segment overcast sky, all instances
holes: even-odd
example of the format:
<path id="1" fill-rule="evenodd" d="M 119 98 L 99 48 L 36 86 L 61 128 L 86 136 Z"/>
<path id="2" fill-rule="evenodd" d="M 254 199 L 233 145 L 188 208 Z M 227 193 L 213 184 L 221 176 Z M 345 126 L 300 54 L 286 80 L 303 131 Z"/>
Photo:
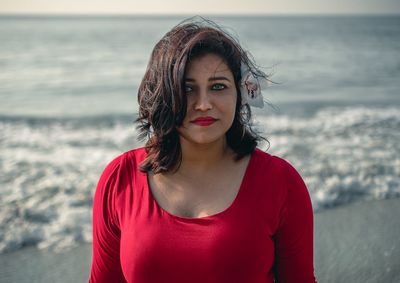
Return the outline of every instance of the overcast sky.
<path id="1" fill-rule="evenodd" d="M 51 14 L 384 14 L 388 13 L 393 14 L 400 14 L 400 0 L 198 0 L 194 1 L 186 0 L 146 0 L 142 1 L 134 0 L 0 0 L 0 13 L 28 13 Z"/>

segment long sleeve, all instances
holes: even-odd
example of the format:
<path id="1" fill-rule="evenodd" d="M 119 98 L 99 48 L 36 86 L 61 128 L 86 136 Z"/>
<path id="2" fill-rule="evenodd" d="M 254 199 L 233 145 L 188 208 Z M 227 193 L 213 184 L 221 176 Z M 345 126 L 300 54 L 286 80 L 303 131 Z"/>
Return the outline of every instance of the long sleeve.
<path id="1" fill-rule="evenodd" d="M 120 156 L 111 162 L 105 169 L 99 179 L 94 197 L 93 206 L 93 233 L 92 256 L 92 263 L 89 283 L 115 282 L 126 282 L 122 272 L 120 261 L 120 231 L 114 205 L 115 204 L 116 188 L 118 181 L 118 177 Z"/>
<path id="2" fill-rule="evenodd" d="M 279 227 L 275 236 L 275 244 L 276 248 L 275 252 L 276 260 L 275 270 L 277 283 L 295 283 L 299 282 L 306 283 L 312 283 L 317 282 L 314 275 L 313 254 L 313 214 L 311 200 L 306 186 L 303 180 L 299 174 L 290 164 L 285 161 L 284 172 L 283 170 L 286 186 L 286 194 L 283 206 L 280 213 Z"/>

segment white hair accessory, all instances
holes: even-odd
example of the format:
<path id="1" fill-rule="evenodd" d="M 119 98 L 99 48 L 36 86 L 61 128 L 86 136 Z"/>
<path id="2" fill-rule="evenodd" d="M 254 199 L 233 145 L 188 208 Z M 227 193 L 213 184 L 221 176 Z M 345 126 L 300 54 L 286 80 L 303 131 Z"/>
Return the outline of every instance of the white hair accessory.
<path id="1" fill-rule="evenodd" d="M 247 66 L 242 62 L 241 71 L 242 76 L 240 88 L 242 99 L 242 105 L 247 104 L 254 107 L 263 108 L 264 104 L 262 93 L 262 89 L 265 89 L 267 86 L 267 82 L 266 78 L 259 76 L 255 76 Z"/>

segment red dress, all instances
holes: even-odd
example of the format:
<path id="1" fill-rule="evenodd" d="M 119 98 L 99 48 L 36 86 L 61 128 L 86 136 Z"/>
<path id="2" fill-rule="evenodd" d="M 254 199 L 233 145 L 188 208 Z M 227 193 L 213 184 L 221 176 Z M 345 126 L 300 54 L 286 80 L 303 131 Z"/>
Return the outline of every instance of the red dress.
<path id="1" fill-rule="evenodd" d="M 283 282 L 304 283 L 315 282 L 313 263 L 313 214 L 309 193 L 300 175 L 287 161 L 257 149 L 252 154 L 238 193 L 231 205 L 223 211 L 210 216 L 199 218 L 188 218 L 172 215 L 158 205 L 149 188 L 147 174 L 139 171 L 138 166 L 147 155 L 143 147 L 125 153 L 115 159 L 106 167 L 99 180 L 94 198 L 93 211 L 93 248 L 91 272 L 89 282 L 176 283 L 221 283 L 226 282 L 250 283 Z"/>

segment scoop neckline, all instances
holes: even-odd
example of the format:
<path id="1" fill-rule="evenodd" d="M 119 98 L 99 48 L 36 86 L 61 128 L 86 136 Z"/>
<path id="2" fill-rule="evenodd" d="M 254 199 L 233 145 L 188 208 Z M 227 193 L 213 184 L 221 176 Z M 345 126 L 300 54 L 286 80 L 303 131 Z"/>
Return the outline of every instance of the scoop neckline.
<path id="1" fill-rule="evenodd" d="M 215 218 L 220 217 L 232 211 L 239 201 L 239 199 L 243 193 L 246 184 L 249 177 L 250 172 L 250 168 L 253 162 L 255 151 L 253 151 L 250 156 L 250 158 L 246 167 L 245 172 L 242 178 L 239 189 L 235 197 L 231 203 L 227 207 L 221 211 L 208 216 L 200 217 L 185 217 L 176 215 L 171 213 L 162 207 L 157 201 L 154 196 L 149 184 L 148 173 L 144 174 L 145 179 L 145 183 L 146 189 L 150 198 L 150 201 L 154 203 L 157 209 L 158 209 L 165 215 L 176 220 L 188 222 L 192 222 L 205 221 Z"/>

